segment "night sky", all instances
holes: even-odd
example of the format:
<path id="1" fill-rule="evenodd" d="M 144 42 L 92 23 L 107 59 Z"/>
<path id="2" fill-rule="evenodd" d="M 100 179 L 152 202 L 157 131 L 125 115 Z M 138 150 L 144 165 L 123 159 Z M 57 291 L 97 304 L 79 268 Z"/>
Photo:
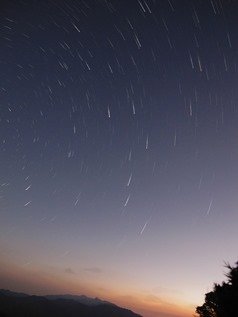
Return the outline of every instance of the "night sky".
<path id="1" fill-rule="evenodd" d="M 234 0 L 25 0 L 1 1 L 0 11 L 0 238 L 0 287 L 36 294 L 69 293 L 96 296 L 130 308 L 146 317 L 192 316 L 196 306 L 202 304 L 206 292 L 211 289 L 214 283 L 223 281 L 224 260 L 233 264 L 237 260 L 238 184 L 238 3 Z"/>

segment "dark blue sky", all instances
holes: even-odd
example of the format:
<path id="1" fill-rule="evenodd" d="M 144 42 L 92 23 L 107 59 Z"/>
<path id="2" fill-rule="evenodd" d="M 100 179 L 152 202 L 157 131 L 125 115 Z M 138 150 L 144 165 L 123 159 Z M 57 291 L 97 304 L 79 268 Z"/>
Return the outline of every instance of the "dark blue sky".
<path id="1" fill-rule="evenodd" d="M 1 4 L 0 23 L 0 79 L 1 107 L 0 120 L 0 167 L 1 175 L 0 220 L 1 274 L 9 264 L 15 266 L 5 284 L 10 287 L 14 270 L 37 271 L 40 277 L 35 282 L 18 280 L 17 289 L 38 292 L 51 292 L 55 274 L 63 282 L 53 290 L 63 291 L 67 282 L 68 291 L 110 298 L 110 294 L 114 294 L 113 301 L 123 302 L 123 296 L 129 296 L 126 304 L 139 309 L 146 316 L 152 316 L 154 311 L 177 314 L 184 309 L 191 312 L 214 281 L 221 279 L 223 261 L 235 262 L 237 234 L 237 174 L 238 170 L 237 125 L 237 81 L 237 16 L 238 10 L 236 1 L 178 1 L 172 0 L 90 1 L 6 1 Z M 40 285 L 39 280 L 43 275 L 52 276 L 43 289 Z M 66 274 L 72 270 L 75 284 L 70 285 L 72 277 Z M 176 303 L 176 307 L 170 307 L 171 302 Z"/>

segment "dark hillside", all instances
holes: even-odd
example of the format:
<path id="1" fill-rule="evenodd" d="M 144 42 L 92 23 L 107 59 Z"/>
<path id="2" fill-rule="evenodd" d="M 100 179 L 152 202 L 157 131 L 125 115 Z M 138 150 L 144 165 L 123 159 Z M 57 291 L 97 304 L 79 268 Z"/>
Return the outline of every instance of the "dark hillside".
<path id="1" fill-rule="evenodd" d="M 77 302 L 73 300 L 63 299 L 49 300 L 44 297 L 38 296 L 16 296 L 6 295 L 0 292 L 0 317 L 51 317 L 55 316 L 60 317 L 124 317 L 140 317 L 140 315 L 136 314 L 129 310 L 112 305 L 105 304 L 94 306 L 88 306 Z"/>

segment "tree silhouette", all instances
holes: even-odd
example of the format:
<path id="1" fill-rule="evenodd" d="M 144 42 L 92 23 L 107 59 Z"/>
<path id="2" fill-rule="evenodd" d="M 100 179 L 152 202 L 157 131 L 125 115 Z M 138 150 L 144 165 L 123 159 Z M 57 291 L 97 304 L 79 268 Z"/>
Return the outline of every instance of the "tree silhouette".
<path id="1" fill-rule="evenodd" d="M 205 294 L 205 301 L 203 305 L 196 308 L 196 313 L 201 317 L 232 317 L 238 316 L 238 262 L 236 262 L 236 267 L 231 267 L 228 263 L 224 266 L 230 271 L 226 275 L 227 281 L 221 284 L 214 284 L 213 291 L 209 292 L 210 293 Z"/>

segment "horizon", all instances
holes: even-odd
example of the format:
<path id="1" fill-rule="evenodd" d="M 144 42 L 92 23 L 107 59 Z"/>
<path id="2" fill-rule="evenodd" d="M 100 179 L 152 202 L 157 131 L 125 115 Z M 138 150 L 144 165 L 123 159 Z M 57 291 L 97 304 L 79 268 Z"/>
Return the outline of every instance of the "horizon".
<path id="1" fill-rule="evenodd" d="M 0 291 L 10 292 L 16 293 L 20 295 L 21 294 L 28 296 L 39 296 L 43 297 L 52 296 L 69 296 L 84 297 L 88 299 L 97 300 L 101 301 L 103 304 L 104 302 L 106 303 L 118 306 L 118 307 L 127 309 L 132 311 L 135 313 L 140 313 L 136 310 L 138 309 L 138 305 L 139 301 L 136 305 L 136 307 L 131 306 L 131 307 L 125 306 L 123 306 L 123 302 L 120 302 L 120 305 L 115 303 L 111 301 L 107 301 L 106 299 L 95 297 L 88 297 L 87 295 L 81 294 L 60 294 L 62 293 L 56 294 L 41 294 L 41 292 L 38 294 L 29 293 L 23 292 L 15 292 L 11 290 L 7 289 L 0 289 Z M 149 316 L 156 316 L 154 315 L 158 313 L 155 311 L 150 311 L 144 308 L 144 311 L 143 309 L 140 311 L 144 312 L 143 311 Z M 173 313 L 174 314 L 170 314 L 167 312 L 162 313 L 161 311 L 160 316 L 180 316 Z M 185 311 L 183 311 L 183 315 L 185 313 L 183 316 L 187 316 Z"/>
<path id="2" fill-rule="evenodd" d="M 83 286 L 78 283 L 73 282 L 66 287 L 66 281 L 63 281 L 61 276 L 50 278 L 44 273 L 41 275 L 35 271 L 31 272 L 29 269 L 12 267 L 10 271 L 14 271 L 15 275 L 13 277 L 8 275 L 8 270 L 3 270 L 3 263 L 1 263 L 0 269 L 1 289 L 7 290 L 19 293 L 23 293 L 29 295 L 43 296 L 52 295 L 74 295 L 78 296 L 83 295 L 92 298 L 98 298 L 101 300 L 110 302 L 124 308 L 129 309 L 136 313 L 151 317 L 158 316 L 158 307 L 161 307 L 161 299 L 156 303 L 156 297 L 150 299 L 155 303 L 151 303 L 146 296 L 141 296 L 140 292 L 127 294 L 127 291 L 110 291 L 110 296 L 107 291 L 103 290 L 96 291 L 88 288 L 88 284 Z M 169 316 L 173 317 L 180 316 L 190 316 L 191 308 L 177 303 L 168 303 L 163 303 L 165 311 L 160 311 L 159 316 Z M 24 277 L 28 274 L 34 280 Z M 39 283 L 38 279 L 42 279 L 41 283 Z M 7 289 L 5 286 L 11 287 Z"/>
<path id="3" fill-rule="evenodd" d="M 126 4 L 118 0 L 44 0 L 40 1 L 15 0 L 0 2 L 1 38 L 0 62 L 1 66 L 0 165 L 1 172 L 0 195 L 0 288 L 39 295 L 66 292 L 101 298 L 132 310 L 146 317 L 191 317 L 213 285 L 224 281 L 224 263 L 228 262 L 232 265 L 237 261 L 238 151 L 237 143 L 238 129 L 238 81 L 237 60 L 238 42 L 236 34 L 238 7 L 234 1 L 161 0 L 130 0 Z"/>

